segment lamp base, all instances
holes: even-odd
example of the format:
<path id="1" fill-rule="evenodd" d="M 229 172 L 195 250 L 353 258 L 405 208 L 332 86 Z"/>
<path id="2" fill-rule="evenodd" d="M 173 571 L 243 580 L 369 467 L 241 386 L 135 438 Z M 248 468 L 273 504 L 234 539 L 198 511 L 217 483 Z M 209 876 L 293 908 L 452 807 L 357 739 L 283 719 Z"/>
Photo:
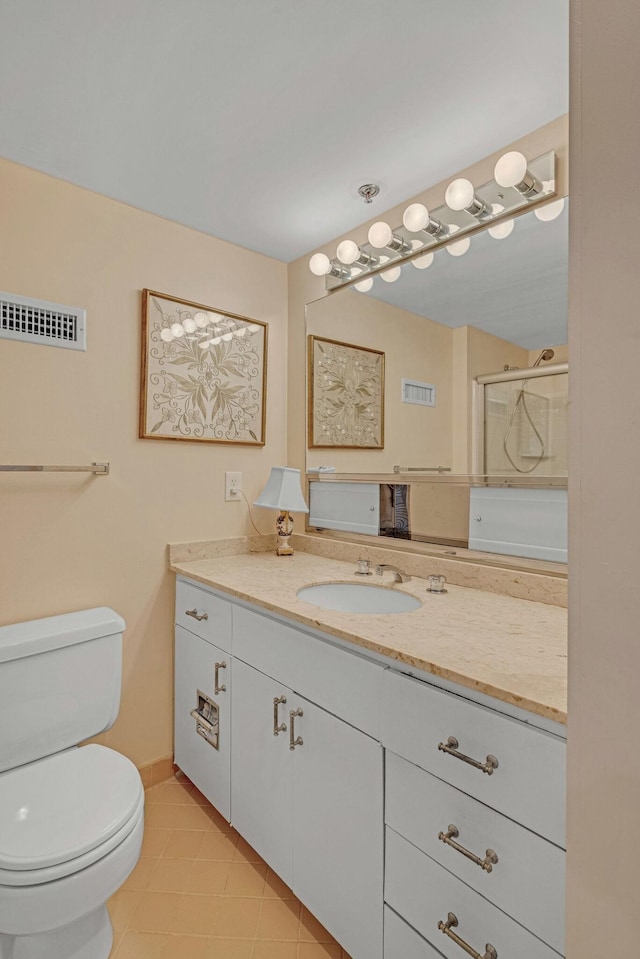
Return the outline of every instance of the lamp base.
<path id="1" fill-rule="evenodd" d="M 277 543 L 276 550 L 276 555 L 281 556 L 290 556 L 294 554 L 293 548 L 288 541 L 293 532 L 293 519 L 288 511 L 282 511 L 278 516 L 276 520 Z"/>

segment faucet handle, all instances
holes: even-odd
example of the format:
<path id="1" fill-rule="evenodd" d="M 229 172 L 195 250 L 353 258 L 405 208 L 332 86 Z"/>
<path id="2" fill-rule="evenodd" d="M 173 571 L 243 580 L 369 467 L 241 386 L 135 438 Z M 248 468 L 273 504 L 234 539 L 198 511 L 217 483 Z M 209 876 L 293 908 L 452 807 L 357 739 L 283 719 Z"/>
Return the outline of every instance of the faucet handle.
<path id="1" fill-rule="evenodd" d="M 371 565 L 371 561 L 368 559 L 359 558 L 357 561 L 356 575 L 372 575 Z"/>

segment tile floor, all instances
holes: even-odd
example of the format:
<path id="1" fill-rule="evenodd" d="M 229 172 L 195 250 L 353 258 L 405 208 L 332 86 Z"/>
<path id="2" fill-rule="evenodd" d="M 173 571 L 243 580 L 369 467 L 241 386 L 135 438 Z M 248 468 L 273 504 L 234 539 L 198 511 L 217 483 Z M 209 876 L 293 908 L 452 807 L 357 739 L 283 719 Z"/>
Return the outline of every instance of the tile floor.
<path id="1" fill-rule="evenodd" d="M 152 787 L 146 791 L 145 833 L 140 861 L 129 878 L 108 903 L 114 933 L 114 944 L 110 959 L 350 959 L 344 951 L 265 863 L 186 778 L 180 777 Z"/>

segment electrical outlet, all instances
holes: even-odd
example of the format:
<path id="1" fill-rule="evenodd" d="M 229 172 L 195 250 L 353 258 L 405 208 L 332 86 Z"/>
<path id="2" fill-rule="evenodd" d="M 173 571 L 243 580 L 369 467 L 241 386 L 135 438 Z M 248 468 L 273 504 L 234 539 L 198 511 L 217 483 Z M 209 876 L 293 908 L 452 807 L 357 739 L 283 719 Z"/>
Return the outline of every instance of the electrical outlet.
<path id="1" fill-rule="evenodd" d="M 225 501 L 241 501 L 242 479 L 242 472 L 225 472 Z"/>

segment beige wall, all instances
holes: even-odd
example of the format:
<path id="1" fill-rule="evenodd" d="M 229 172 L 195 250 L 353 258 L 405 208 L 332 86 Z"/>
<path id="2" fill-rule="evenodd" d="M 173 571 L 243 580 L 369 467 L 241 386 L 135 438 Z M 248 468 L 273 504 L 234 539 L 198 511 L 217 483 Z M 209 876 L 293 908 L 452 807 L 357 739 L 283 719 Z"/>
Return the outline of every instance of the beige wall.
<path id="1" fill-rule="evenodd" d="M 598 0 L 572 0 L 570 287 L 569 345 L 571 354 L 570 571 L 568 858 L 568 959 L 636 957 L 640 940 L 638 893 L 640 886 L 640 695 L 640 593 L 638 589 L 638 560 L 640 444 L 638 382 L 640 363 L 640 279 L 636 214 L 640 215 L 640 193 L 630 185 L 637 183 L 640 145 L 638 69 L 640 6 L 633 0 L 623 0 L 607 8 Z"/>
<path id="2" fill-rule="evenodd" d="M 224 470 L 241 470 L 249 501 L 260 491 L 272 464 L 286 461 L 286 269 L 285 265 L 5 161 L 0 161 L 0 288 L 5 291 L 87 308 L 88 349 L 86 353 L 0 340 L 0 430 L 2 463 L 82 464 L 105 459 L 111 462 L 110 477 L 54 474 L 0 474 L 0 622 L 6 623 L 98 605 L 110 605 L 126 618 L 123 698 L 119 720 L 105 739 L 141 765 L 172 753 L 172 652 L 173 576 L 167 572 L 166 543 L 251 533 L 245 503 L 224 503 Z M 259 448 L 138 439 L 140 292 L 143 286 L 268 322 L 269 348 L 266 447 Z M 271 531 L 272 514 L 255 515 L 260 528 Z"/>

